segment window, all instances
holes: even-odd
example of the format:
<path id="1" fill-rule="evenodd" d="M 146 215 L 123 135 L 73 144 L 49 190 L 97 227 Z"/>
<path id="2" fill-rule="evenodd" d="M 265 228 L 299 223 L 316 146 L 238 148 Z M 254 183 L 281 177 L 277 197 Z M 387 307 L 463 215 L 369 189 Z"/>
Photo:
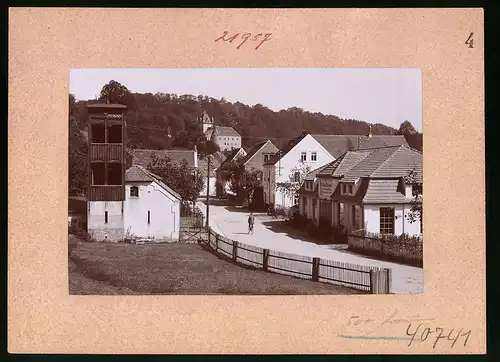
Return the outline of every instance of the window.
<path id="1" fill-rule="evenodd" d="M 108 126 L 107 137 L 107 142 L 110 143 L 122 143 L 122 126 L 120 125 L 110 125 L 112 126 Z"/>
<path id="2" fill-rule="evenodd" d="M 104 163 L 92 163 L 91 166 L 91 184 L 94 185 L 105 185 L 105 167 Z"/>
<path id="3" fill-rule="evenodd" d="M 300 196 L 296 195 L 294 197 L 294 205 L 298 204 L 299 202 L 299 197 Z"/>
<path id="4" fill-rule="evenodd" d="M 349 185 L 343 184 L 341 186 L 341 190 L 342 194 L 346 194 L 351 195 L 353 192 L 353 185 Z"/>
<path id="5" fill-rule="evenodd" d="M 130 189 L 130 196 L 133 197 L 138 197 L 139 195 L 139 188 L 136 186 L 132 186 Z"/>
<path id="6" fill-rule="evenodd" d="M 103 222 L 108 223 L 108 211 L 105 211 L 104 217 L 105 215 L 105 221 Z"/>
<path id="7" fill-rule="evenodd" d="M 300 182 L 300 172 L 295 172 L 294 175 L 294 181 L 296 182 Z"/>
<path id="8" fill-rule="evenodd" d="M 312 190 L 313 188 L 313 181 L 306 181 L 305 184 L 305 188 L 309 190 Z"/>
<path id="9" fill-rule="evenodd" d="M 301 152 L 300 160 L 302 161 L 306 161 L 306 152 Z"/>
<path id="10" fill-rule="evenodd" d="M 150 224 L 150 212 L 148 209 L 148 224 Z"/>
<path id="11" fill-rule="evenodd" d="M 106 142 L 105 137 L 105 129 L 104 124 L 92 124 L 91 127 L 91 142 L 94 143 L 104 143 Z"/>
<path id="12" fill-rule="evenodd" d="M 122 176 L 123 178 L 122 171 L 122 167 L 121 163 L 110 163 L 107 165 L 108 171 L 108 180 L 107 184 L 110 185 L 121 185 L 122 183 Z"/>
<path id="13" fill-rule="evenodd" d="M 264 162 L 267 162 L 269 159 L 269 154 L 265 154 L 263 155 L 264 159 Z"/>
<path id="14" fill-rule="evenodd" d="M 312 152 L 311 155 L 311 161 L 317 161 L 317 154 L 316 152 Z"/>
<path id="15" fill-rule="evenodd" d="M 394 208 L 390 208 L 384 207 L 386 208 L 380 208 L 380 233 L 383 234 L 394 234 Z"/>

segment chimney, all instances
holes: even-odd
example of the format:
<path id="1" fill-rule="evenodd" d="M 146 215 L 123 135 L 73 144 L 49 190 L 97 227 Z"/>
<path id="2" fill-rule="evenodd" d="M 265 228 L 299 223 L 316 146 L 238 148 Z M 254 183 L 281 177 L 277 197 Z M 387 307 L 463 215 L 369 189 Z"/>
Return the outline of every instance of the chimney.
<path id="1" fill-rule="evenodd" d="M 194 145 L 194 166 L 197 170 L 198 166 L 198 158 L 197 145 Z"/>
<path id="2" fill-rule="evenodd" d="M 369 127 L 369 131 L 368 138 L 371 138 L 372 137 L 371 124 Z"/>

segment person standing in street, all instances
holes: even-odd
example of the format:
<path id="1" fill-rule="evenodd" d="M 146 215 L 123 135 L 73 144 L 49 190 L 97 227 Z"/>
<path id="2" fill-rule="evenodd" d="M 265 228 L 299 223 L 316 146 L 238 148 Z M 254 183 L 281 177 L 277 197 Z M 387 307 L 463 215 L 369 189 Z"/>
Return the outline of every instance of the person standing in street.
<path id="1" fill-rule="evenodd" d="M 248 218 L 248 232 L 249 234 L 253 234 L 254 228 L 254 218 L 253 213 L 250 213 L 249 217 Z"/>

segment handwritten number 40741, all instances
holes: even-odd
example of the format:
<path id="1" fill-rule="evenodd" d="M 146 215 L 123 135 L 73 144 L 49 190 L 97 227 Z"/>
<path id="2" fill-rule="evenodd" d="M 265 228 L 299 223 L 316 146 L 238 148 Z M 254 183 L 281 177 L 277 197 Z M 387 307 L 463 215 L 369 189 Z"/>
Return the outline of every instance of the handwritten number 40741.
<path id="1" fill-rule="evenodd" d="M 252 33 L 237 33 L 233 35 L 228 37 L 228 31 L 224 31 L 222 36 L 218 37 L 215 41 L 216 42 L 220 41 L 232 43 L 238 39 L 239 44 L 236 48 L 238 49 L 249 40 L 254 42 L 258 42 L 257 47 L 256 45 L 255 50 L 259 49 L 263 44 L 271 39 L 270 37 L 273 33 L 258 33 L 252 36 Z"/>

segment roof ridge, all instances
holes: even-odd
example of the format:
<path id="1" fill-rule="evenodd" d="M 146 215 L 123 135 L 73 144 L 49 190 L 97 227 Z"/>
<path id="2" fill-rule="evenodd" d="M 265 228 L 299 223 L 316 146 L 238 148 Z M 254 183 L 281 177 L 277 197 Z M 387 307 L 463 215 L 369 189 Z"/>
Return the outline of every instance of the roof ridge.
<path id="1" fill-rule="evenodd" d="M 396 150 L 385 159 L 375 170 L 370 173 L 369 177 L 375 173 L 385 165 L 387 164 L 389 160 L 393 158 L 394 156 L 398 151 L 398 150 L 403 148 L 405 146 L 401 145 L 397 147 L 397 150 Z M 383 147 L 386 148 L 394 148 L 392 147 Z"/>

